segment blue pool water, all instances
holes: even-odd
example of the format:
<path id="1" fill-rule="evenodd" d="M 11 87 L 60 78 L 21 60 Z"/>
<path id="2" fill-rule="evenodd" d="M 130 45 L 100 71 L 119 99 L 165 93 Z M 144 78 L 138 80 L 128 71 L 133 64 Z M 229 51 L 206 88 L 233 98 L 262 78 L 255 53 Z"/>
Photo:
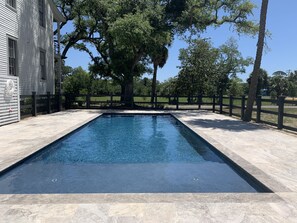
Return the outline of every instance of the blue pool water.
<path id="1" fill-rule="evenodd" d="M 113 115 L 104 115 L 62 140 L 41 151 L 23 163 L 0 176 L 0 193 L 7 194 L 64 193 L 149 193 L 162 192 L 167 193 L 184 192 L 258 192 L 255 188 L 238 174 L 210 149 L 209 145 L 171 116 L 153 116 L 133 115 L 129 116 Z"/>

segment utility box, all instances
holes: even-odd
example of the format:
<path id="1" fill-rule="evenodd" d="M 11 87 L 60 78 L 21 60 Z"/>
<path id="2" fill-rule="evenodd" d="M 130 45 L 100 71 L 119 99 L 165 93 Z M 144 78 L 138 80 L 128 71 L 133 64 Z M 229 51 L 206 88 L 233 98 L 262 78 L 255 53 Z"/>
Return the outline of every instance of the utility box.
<path id="1" fill-rule="evenodd" d="M 20 105 L 19 84 L 19 78 L 15 76 L 1 75 L 0 76 L 0 126 L 1 126 L 12 123 L 17 122 L 20 120 Z"/>

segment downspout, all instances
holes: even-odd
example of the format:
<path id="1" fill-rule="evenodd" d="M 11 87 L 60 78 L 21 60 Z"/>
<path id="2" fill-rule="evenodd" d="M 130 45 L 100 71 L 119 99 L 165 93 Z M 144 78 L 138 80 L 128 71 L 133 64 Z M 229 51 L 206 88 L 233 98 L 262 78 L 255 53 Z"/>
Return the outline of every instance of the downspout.
<path id="1" fill-rule="evenodd" d="M 62 74 L 62 70 L 61 65 L 62 67 L 61 54 L 61 48 L 60 50 L 61 43 L 60 26 L 60 22 L 57 22 L 57 28 L 58 34 L 57 32 L 58 38 L 58 47 L 57 51 L 58 57 L 57 73 L 58 77 L 58 104 L 58 110 L 61 111 L 62 109 L 62 100 L 61 96 L 62 92 L 61 84 Z"/>

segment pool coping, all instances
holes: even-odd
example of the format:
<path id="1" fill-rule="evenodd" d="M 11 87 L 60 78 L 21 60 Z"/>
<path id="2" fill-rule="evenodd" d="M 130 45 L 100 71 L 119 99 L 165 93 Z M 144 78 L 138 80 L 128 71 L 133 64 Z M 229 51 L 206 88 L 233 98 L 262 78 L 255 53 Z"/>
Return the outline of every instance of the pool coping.
<path id="1" fill-rule="evenodd" d="M 273 193 L 128 193 L 101 193 L 84 193 L 80 194 L 75 194 L 0 194 L 0 204 L 12 205 L 19 204 L 25 205 L 36 204 L 82 204 L 105 203 L 180 203 L 193 202 L 206 203 L 251 203 L 249 202 L 258 203 L 286 203 L 279 194 Z"/>
<path id="2" fill-rule="evenodd" d="M 118 193 L 108 194 L 26 194 L 4 194 L 0 195 L 0 203 L 3 204 L 40 204 L 73 203 L 77 204 L 82 203 L 94 203 L 98 202 L 102 203 L 141 202 L 193 202 L 197 201 L 202 202 L 233 202 L 237 203 L 254 202 L 281 202 L 284 200 L 277 194 L 284 192 L 293 192 L 279 182 L 275 181 L 265 173 L 238 155 L 232 152 L 211 137 L 198 130 L 193 128 L 178 117 L 179 112 L 171 111 L 152 111 L 131 111 L 129 112 L 120 110 L 107 111 L 100 110 L 98 114 L 54 136 L 52 136 L 40 144 L 34 146 L 34 150 L 29 153 L 25 157 L 13 161 L 15 162 L 0 171 L 0 173 L 7 171 L 30 157 L 37 152 L 55 142 L 78 130 L 103 114 L 142 114 L 165 115 L 171 115 L 194 132 L 203 138 L 207 142 L 258 180 L 273 191 L 273 193 L 174 193 L 138 194 L 140 193 L 122 194 Z"/>

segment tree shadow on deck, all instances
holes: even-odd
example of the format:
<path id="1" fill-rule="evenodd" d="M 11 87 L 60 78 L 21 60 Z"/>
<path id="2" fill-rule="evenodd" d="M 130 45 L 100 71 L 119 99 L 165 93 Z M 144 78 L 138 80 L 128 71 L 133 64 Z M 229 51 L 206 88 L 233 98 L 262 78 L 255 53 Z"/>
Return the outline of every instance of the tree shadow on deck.
<path id="1" fill-rule="evenodd" d="M 212 114 L 213 113 L 207 112 L 202 111 L 200 112 L 184 114 L 182 114 L 188 116 L 186 121 L 184 122 L 187 124 L 193 125 L 193 126 L 201 128 L 210 129 L 220 129 L 233 132 L 254 131 L 268 129 L 270 128 L 256 123 L 249 123 L 241 121 L 241 120 L 229 118 L 228 116 L 220 115 L 217 114 L 212 117 L 206 118 L 202 116 L 208 115 L 208 116 Z M 220 119 L 217 117 L 219 116 L 223 117 Z"/>

